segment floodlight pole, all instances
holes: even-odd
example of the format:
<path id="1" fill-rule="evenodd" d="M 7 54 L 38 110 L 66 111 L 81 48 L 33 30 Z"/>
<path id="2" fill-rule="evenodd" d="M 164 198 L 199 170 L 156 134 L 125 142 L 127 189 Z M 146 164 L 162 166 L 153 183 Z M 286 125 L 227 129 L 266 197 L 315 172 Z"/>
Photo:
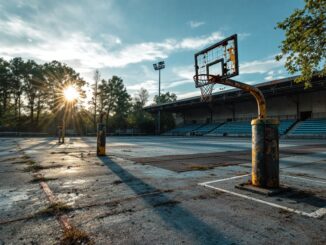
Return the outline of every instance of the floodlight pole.
<path id="1" fill-rule="evenodd" d="M 154 70 L 158 70 L 159 72 L 159 78 L 158 95 L 158 99 L 157 104 L 160 105 L 161 86 L 161 70 L 165 68 L 165 63 L 164 61 L 160 61 L 160 62 L 153 64 Z M 157 132 L 159 136 L 161 130 L 160 129 L 160 125 L 161 121 L 160 116 L 160 109 L 158 106 L 158 115 Z"/>
<path id="2" fill-rule="evenodd" d="M 161 89 L 161 69 L 159 69 L 159 81 L 158 96 L 158 105 L 160 105 L 160 101 Z M 158 108 L 158 134 L 160 134 L 160 125 L 161 121 L 160 114 L 160 108 Z"/>
<path id="3" fill-rule="evenodd" d="M 230 79 L 223 80 L 215 78 L 212 82 L 234 87 L 235 87 L 250 93 L 255 97 L 258 108 L 258 118 L 251 121 L 252 129 L 252 177 L 251 182 L 253 186 L 272 189 L 276 189 L 279 188 L 279 136 L 278 129 L 279 121 L 276 119 L 267 118 L 266 103 L 263 93 L 256 87 Z"/>

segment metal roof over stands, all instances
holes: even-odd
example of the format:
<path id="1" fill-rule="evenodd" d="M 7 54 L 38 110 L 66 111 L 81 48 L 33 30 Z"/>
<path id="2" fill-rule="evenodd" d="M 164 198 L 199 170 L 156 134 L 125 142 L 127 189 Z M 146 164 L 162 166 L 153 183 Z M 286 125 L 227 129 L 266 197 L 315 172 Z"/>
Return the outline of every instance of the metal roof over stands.
<path id="1" fill-rule="evenodd" d="M 297 76 L 292 77 L 287 78 L 256 84 L 258 85 L 254 85 L 261 90 L 266 98 L 275 96 L 295 94 L 299 91 L 302 93 L 308 93 L 322 90 L 326 90 L 326 78 L 314 78 L 312 82 L 313 87 L 305 90 L 303 83 L 295 83 L 294 80 Z M 183 99 L 178 100 L 175 102 L 166 103 L 158 105 L 151 105 L 143 108 L 149 112 L 156 112 L 158 109 L 168 111 L 177 112 L 185 109 L 186 108 L 194 108 L 199 107 L 208 102 L 201 102 L 201 97 L 199 96 Z M 213 93 L 212 98 L 212 103 L 215 104 L 224 103 L 227 101 L 244 101 L 250 99 L 254 99 L 253 96 L 246 92 L 242 91 L 238 89 L 229 89 L 229 90 Z"/>

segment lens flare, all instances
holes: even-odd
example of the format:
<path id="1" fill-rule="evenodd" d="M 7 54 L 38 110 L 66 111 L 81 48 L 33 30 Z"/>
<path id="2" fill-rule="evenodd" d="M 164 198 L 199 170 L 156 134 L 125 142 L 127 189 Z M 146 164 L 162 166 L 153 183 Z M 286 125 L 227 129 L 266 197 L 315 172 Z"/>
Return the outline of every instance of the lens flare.
<path id="1" fill-rule="evenodd" d="M 64 96 L 66 101 L 68 102 L 72 102 L 78 99 L 79 98 L 79 94 L 76 88 L 72 86 L 67 86 L 69 87 L 66 87 L 63 91 Z"/>

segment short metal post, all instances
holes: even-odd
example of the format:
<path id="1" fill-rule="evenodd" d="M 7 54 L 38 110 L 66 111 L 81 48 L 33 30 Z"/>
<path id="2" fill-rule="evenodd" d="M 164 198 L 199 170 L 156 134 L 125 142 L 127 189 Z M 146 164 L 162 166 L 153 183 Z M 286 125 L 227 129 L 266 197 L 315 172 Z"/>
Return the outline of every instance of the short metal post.
<path id="1" fill-rule="evenodd" d="M 100 118 L 99 122 L 97 126 L 97 156 L 105 156 L 106 154 L 106 126 L 103 122 L 103 118 L 105 114 L 106 113 L 102 113 L 100 116 Z"/>
<path id="2" fill-rule="evenodd" d="M 278 129 L 279 121 L 275 119 L 255 119 L 251 121 L 252 129 L 252 185 L 255 186 L 265 188 L 279 188 L 279 136 Z"/>
<path id="3" fill-rule="evenodd" d="M 65 119 L 64 117 L 62 124 L 62 141 L 63 145 L 65 141 L 65 127 L 66 127 L 65 123 Z"/>
<path id="4" fill-rule="evenodd" d="M 101 123 L 98 123 L 97 128 L 97 156 L 105 156 L 106 154 L 106 135 L 105 124 Z"/>
<path id="5" fill-rule="evenodd" d="M 59 126 L 58 127 L 58 142 L 59 144 L 63 144 L 64 143 L 64 139 L 63 126 L 61 125 Z"/>

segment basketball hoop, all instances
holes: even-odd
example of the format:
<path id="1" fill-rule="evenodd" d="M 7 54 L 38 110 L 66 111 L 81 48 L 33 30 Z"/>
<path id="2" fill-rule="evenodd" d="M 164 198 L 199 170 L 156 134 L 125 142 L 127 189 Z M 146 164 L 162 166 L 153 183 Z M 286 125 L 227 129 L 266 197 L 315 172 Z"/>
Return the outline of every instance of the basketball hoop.
<path id="1" fill-rule="evenodd" d="M 213 88 L 216 83 L 221 84 L 228 79 L 239 74 L 238 54 L 237 41 L 237 35 L 235 34 L 204 49 L 200 51 L 195 54 L 195 74 L 194 79 L 196 88 L 200 88 L 202 97 L 202 101 L 206 101 L 207 102 L 212 100 L 212 96 Z"/>
<path id="2" fill-rule="evenodd" d="M 216 83 L 216 81 L 220 79 L 220 78 L 221 77 L 207 74 L 198 74 L 193 77 L 194 81 L 195 81 L 196 87 L 199 87 L 201 91 L 201 101 L 205 102 L 209 102 L 212 100 L 212 96 L 213 88 Z"/>

